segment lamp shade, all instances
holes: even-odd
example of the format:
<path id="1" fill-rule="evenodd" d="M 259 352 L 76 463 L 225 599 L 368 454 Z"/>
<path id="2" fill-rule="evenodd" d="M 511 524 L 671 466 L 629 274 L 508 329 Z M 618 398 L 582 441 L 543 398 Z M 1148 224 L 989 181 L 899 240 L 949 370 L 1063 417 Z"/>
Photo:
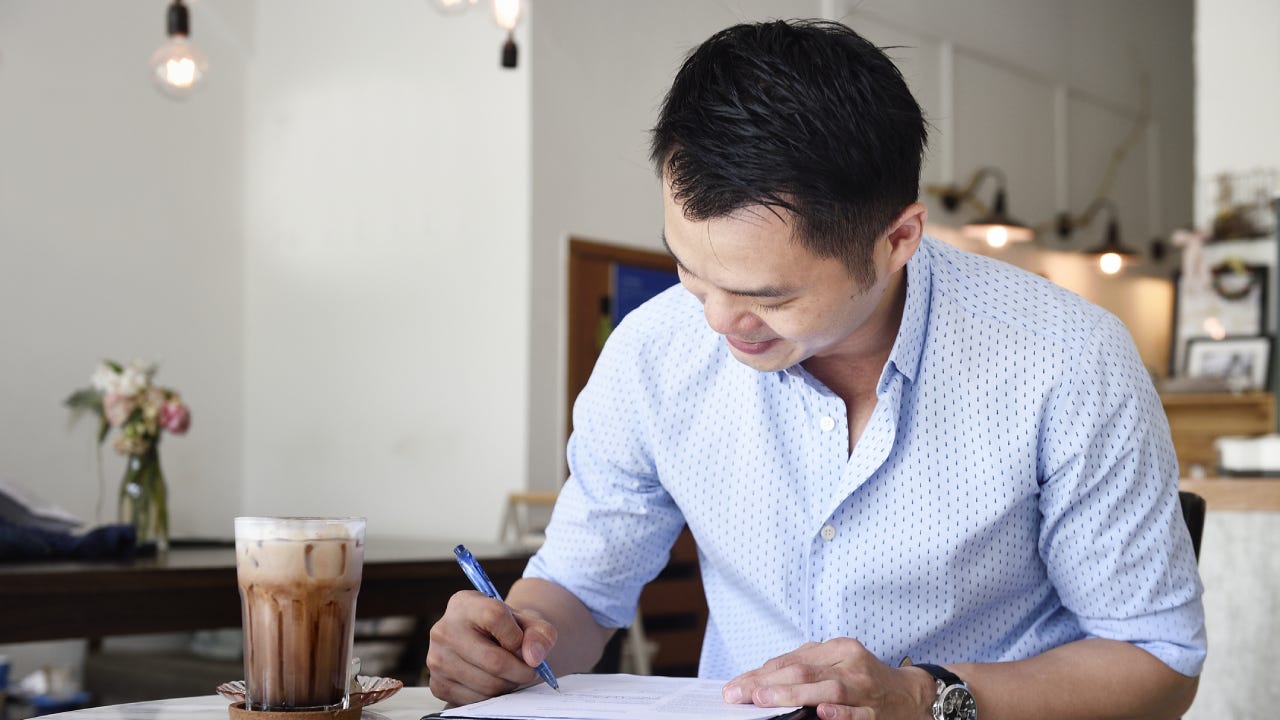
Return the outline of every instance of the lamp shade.
<path id="1" fill-rule="evenodd" d="M 1114 218 L 1109 221 L 1104 239 L 1101 244 L 1083 251 L 1087 254 L 1101 255 L 1111 253 L 1124 256 L 1138 256 L 1139 252 L 1124 245 L 1121 241 L 1118 222 Z"/>
<path id="2" fill-rule="evenodd" d="M 1102 243 L 1083 252 L 1087 254 L 1099 256 L 1099 267 L 1104 274 L 1115 274 L 1126 264 L 1124 259 L 1139 256 L 1139 252 L 1124 245 L 1121 240 L 1119 226 L 1114 206 L 1107 203 L 1111 214 Z"/>
<path id="3" fill-rule="evenodd" d="M 965 224 L 962 229 L 962 236 L 975 241 L 983 241 L 992 247 L 1002 247 L 1009 243 L 1028 242 L 1035 238 L 1034 230 L 1020 221 L 1009 216 L 1006 210 L 1006 201 L 1004 187 L 997 188 L 993 209 L 990 213 Z"/>

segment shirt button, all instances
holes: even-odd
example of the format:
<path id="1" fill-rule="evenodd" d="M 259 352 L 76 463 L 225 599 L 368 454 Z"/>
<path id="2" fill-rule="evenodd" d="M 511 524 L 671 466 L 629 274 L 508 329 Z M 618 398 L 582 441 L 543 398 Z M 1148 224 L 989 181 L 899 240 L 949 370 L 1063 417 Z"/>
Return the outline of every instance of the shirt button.
<path id="1" fill-rule="evenodd" d="M 831 525 L 824 525 L 820 532 L 821 537 L 826 541 L 830 541 L 836 536 L 836 529 Z"/>
<path id="2" fill-rule="evenodd" d="M 829 416 L 821 417 L 819 424 L 821 429 L 825 432 L 829 432 L 834 429 L 836 424 L 834 419 Z"/>

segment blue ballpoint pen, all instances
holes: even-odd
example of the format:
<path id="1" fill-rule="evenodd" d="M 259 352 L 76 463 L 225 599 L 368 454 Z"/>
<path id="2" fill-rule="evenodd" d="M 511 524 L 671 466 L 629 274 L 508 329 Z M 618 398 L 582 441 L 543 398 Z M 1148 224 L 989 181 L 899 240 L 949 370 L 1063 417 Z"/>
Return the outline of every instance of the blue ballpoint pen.
<path id="1" fill-rule="evenodd" d="M 513 620 L 519 624 L 498 591 L 473 555 L 465 546 L 460 544 L 453 549 L 458 563 L 476 590 L 491 598 L 503 603 Z M 544 659 L 535 669 L 537 675 L 556 691 L 560 692 L 557 679 Z"/>

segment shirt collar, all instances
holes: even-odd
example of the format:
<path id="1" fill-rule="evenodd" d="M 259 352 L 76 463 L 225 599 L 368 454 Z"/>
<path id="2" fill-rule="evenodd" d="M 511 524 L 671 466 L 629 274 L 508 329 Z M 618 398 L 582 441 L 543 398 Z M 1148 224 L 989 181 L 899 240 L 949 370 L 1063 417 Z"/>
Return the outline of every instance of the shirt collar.
<path id="1" fill-rule="evenodd" d="M 910 381 L 915 381 L 923 349 L 928 319 L 928 310 L 932 281 L 932 269 L 931 264 L 935 240 L 925 235 L 906 267 L 907 295 L 897 336 L 886 367 L 892 365 Z M 888 378 L 887 372 L 881 376 L 881 386 Z"/>

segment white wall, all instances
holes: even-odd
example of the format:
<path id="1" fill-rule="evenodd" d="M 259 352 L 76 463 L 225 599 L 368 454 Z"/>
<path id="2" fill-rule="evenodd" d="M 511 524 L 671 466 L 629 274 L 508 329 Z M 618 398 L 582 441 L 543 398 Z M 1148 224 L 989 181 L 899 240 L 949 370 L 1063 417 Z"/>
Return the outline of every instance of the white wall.
<path id="1" fill-rule="evenodd" d="M 925 173 L 926 181 L 965 180 L 979 165 L 996 164 L 1009 176 L 1010 210 L 1026 221 L 1038 224 L 1064 208 L 1079 212 L 1095 193 L 1111 155 L 1134 126 L 1141 103 L 1143 76 L 1150 78 L 1150 114 L 1160 136 L 1132 148 L 1112 189 L 1128 236 L 1140 242 L 1189 220 L 1191 115 L 1191 0 L 1139 0 L 1120 4 L 1106 0 L 970 0 L 961 4 L 928 1 L 841 0 L 838 10 L 848 22 L 882 44 L 905 45 L 893 53 L 905 67 L 919 98 L 938 128 Z M 1064 89 L 1066 157 L 1059 160 L 1055 152 L 1055 91 Z M 939 75 L 945 45 L 951 48 L 954 101 L 946 107 Z M 1102 233 L 1095 227 L 1093 236 L 1077 238 L 1068 248 L 1091 246 Z M 1157 197 L 1148 198 L 1147 175 L 1152 175 Z M 1058 187 L 1060 172 L 1067 186 Z"/>
<path id="2" fill-rule="evenodd" d="M 95 517 L 97 483 L 90 421 L 67 432 L 62 398 L 87 381 L 100 357 L 153 359 L 163 364 L 157 380 L 181 389 L 195 413 L 189 436 L 165 439 L 162 459 L 170 484 L 171 527 L 176 536 L 228 536 L 235 514 L 366 514 L 371 534 L 482 538 L 495 537 L 504 493 L 524 487 L 529 243 L 529 48 L 524 28 L 520 70 L 497 67 L 503 34 L 483 12 L 444 18 L 424 0 L 386 0 L 376 5 L 313 1 L 196 0 L 192 5 L 193 38 L 211 59 L 208 86 L 184 105 L 164 98 L 148 83 L 147 57 L 163 40 L 165 0 L 105 3 L 94 0 L 0 0 L 0 307 L 0 387 L 6 431 L 0 434 L 0 477 L 17 481 L 91 522 L 112 520 L 122 461 L 108 448 L 103 452 L 107 502 L 103 516 Z M 74 664 L 80 643 L 9 645 L 15 678 L 45 663 Z"/>
<path id="3" fill-rule="evenodd" d="M 189 436 L 166 438 L 162 458 L 169 479 L 174 535 L 226 535 L 236 512 L 368 514 L 371 534 L 458 535 L 495 534 L 503 492 L 524 486 L 529 210 L 528 46 L 520 70 L 497 67 L 502 33 L 483 12 L 444 18 L 421 0 L 382 1 L 376 13 L 350 2 L 203 0 L 192 6 L 193 38 L 212 60 L 208 86 L 187 103 L 172 103 L 148 84 L 146 59 L 163 38 L 164 0 L 115 4 L 69 0 L 0 1 L 0 289 L 7 351 L 0 358 L 8 431 L 0 435 L 1 472 L 90 521 L 111 519 L 122 461 L 107 448 L 103 457 L 109 507 L 95 519 L 97 490 L 91 422 L 67 432 L 62 398 L 84 384 L 101 356 L 160 361 L 159 381 L 183 391 L 196 419 Z M 443 513 L 431 502 L 462 488 L 470 501 Z"/>
<path id="4" fill-rule="evenodd" d="M 1212 179 L 1220 173 L 1240 173 L 1262 168 L 1280 171 L 1280 91 L 1280 6 L 1280 0 L 1197 0 L 1195 8 L 1195 70 L 1196 92 L 1195 115 L 1195 162 L 1197 182 L 1196 220 L 1198 226 L 1207 225 L 1212 218 L 1214 197 Z"/>
<path id="5" fill-rule="evenodd" d="M 444 18 L 423 0 L 386 0 L 375 7 L 341 0 L 277 0 L 256 4 L 256 32 L 249 80 L 246 167 L 245 367 L 243 509 L 246 513 L 357 514 L 369 517 L 369 534 L 472 538 L 496 537 L 504 493 L 525 485 L 529 266 L 529 69 L 532 58 L 522 30 L 523 62 L 515 71 L 497 67 L 502 34 L 484 12 Z"/>
<path id="6" fill-rule="evenodd" d="M 0 0 L 0 308 L 0 413 L 0 478 L 19 483 L 90 523 L 112 521 L 124 460 L 107 446 L 102 450 L 102 512 L 91 419 L 69 430 L 62 399 L 87 382 L 100 358 L 141 359 L 161 363 L 157 381 L 180 390 L 194 409 L 190 436 L 166 438 L 161 461 L 171 487 L 171 526 L 184 536 L 225 534 L 228 521 L 239 509 L 243 454 L 243 174 L 245 58 L 239 39 L 249 33 L 253 18 L 244 0 L 202 3 L 192 30 L 199 46 L 217 59 L 204 92 L 184 104 L 167 100 L 149 83 L 147 58 L 163 42 L 164 2 L 101 3 L 94 0 Z M 67 642 L 0 647 L 13 661 L 12 681 L 45 664 L 75 667 L 84 643 Z"/>
<path id="7" fill-rule="evenodd" d="M 149 83 L 148 57 L 164 38 L 164 2 L 103 3 L 92 0 L 5 0 L 0 3 L 0 308 L 0 339 L 0 393 L 5 421 L 0 438 L 0 475 L 25 486 L 90 522 L 112 520 L 124 461 L 107 446 L 102 451 L 107 498 L 102 517 L 96 514 L 98 492 L 92 419 L 67 430 L 68 411 L 60 403 L 73 390 L 86 385 L 100 358 L 159 362 L 158 382 L 180 390 L 194 410 L 190 436 L 166 438 L 161 457 L 173 498 L 171 525 L 184 535 L 217 534 L 239 506 L 243 444 L 243 172 L 245 59 L 235 40 L 252 24 L 246 2 L 223 2 L 193 29 L 199 44 L 217 60 L 204 93 L 183 104 L 167 100 Z"/>

